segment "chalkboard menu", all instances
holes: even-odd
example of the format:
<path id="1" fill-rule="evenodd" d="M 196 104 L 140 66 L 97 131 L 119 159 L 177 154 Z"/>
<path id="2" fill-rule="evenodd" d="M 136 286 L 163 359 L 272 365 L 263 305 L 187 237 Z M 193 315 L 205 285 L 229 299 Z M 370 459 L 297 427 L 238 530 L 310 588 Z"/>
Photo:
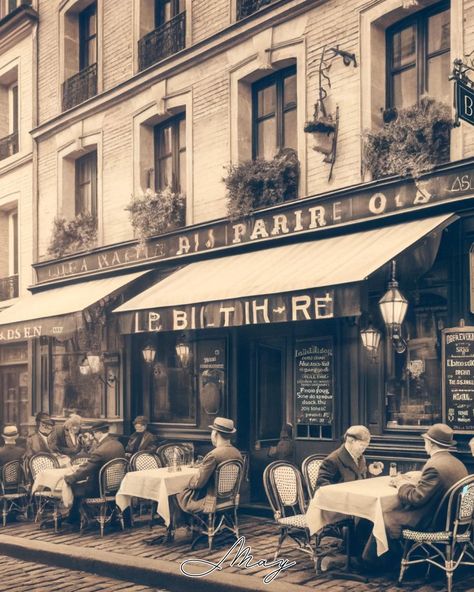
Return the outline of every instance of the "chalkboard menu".
<path id="1" fill-rule="evenodd" d="M 300 424 L 329 425 L 333 423 L 334 407 L 334 354 L 333 341 L 331 337 L 321 338 L 296 342 L 294 360 L 296 422 Z"/>
<path id="2" fill-rule="evenodd" d="M 443 331 L 442 349 L 443 381 L 443 413 L 445 422 L 457 431 L 474 431 L 474 327 L 457 327 Z"/>

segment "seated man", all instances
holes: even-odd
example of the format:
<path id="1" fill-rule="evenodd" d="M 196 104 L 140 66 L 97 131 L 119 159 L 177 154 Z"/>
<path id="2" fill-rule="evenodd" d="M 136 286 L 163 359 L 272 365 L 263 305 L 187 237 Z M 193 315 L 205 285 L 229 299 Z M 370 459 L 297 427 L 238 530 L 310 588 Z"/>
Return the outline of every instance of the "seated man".
<path id="1" fill-rule="evenodd" d="M 327 456 L 321 465 L 316 483 L 316 487 L 344 482 L 353 481 L 366 478 L 367 474 L 367 468 L 365 458 L 363 455 L 370 442 L 370 432 L 365 426 L 359 425 L 349 427 L 344 436 L 344 444 Z"/>
<path id="2" fill-rule="evenodd" d="M 118 439 L 109 435 L 109 426 L 106 422 L 102 421 L 92 425 L 90 429 L 97 443 L 86 463 L 80 466 L 73 474 L 65 476 L 65 481 L 72 487 L 74 495 L 74 502 L 69 515 L 68 521 L 72 523 L 77 522 L 79 518 L 79 509 L 81 498 L 86 497 L 99 497 L 99 480 L 98 480 L 100 469 L 109 461 L 118 458 L 124 458 L 125 454 L 124 448 Z"/>
<path id="3" fill-rule="evenodd" d="M 42 452 L 51 453 L 58 453 L 56 434 L 53 429 L 55 424 L 54 420 L 46 413 L 41 412 L 36 415 L 36 432 L 28 437 L 26 443 L 26 448 L 25 457 L 29 458 L 35 454 Z"/>
<path id="4" fill-rule="evenodd" d="M 17 460 L 21 460 L 25 453 L 25 448 L 16 445 L 16 442 L 19 435 L 18 428 L 14 425 L 7 425 L 3 428 L 2 435 L 4 442 L 4 446 L 0 447 L 0 471 L 6 463 Z"/>
<path id="5" fill-rule="evenodd" d="M 212 426 L 208 426 L 212 429 L 211 436 L 211 441 L 214 447 L 204 458 L 198 473 L 192 478 L 187 489 L 177 495 L 176 499 L 179 506 L 186 513 L 203 511 L 206 495 L 212 492 L 213 484 L 212 476 L 218 464 L 228 460 L 243 460 L 239 450 L 232 445 L 231 439 L 236 433 L 234 422 L 230 419 L 220 417 L 216 417 Z"/>
<path id="6" fill-rule="evenodd" d="M 148 420 L 143 416 L 137 416 L 134 421 L 135 432 L 130 436 L 125 449 L 126 454 L 132 455 L 139 451 L 144 451 L 153 452 L 156 448 L 155 436 L 147 430 Z"/>

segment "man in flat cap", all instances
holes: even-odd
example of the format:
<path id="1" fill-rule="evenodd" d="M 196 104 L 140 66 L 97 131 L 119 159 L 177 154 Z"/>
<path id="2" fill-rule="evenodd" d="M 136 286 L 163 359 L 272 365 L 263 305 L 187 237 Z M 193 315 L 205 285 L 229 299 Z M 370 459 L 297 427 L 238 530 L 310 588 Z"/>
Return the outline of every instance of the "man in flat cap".
<path id="1" fill-rule="evenodd" d="M 133 422 L 135 431 L 129 438 L 125 451 L 128 455 L 132 455 L 139 451 L 155 452 L 156 446 L 155 436 L 147 430 L 148 422 L 147 418 L 144 416 L 137 416 Z"/>
<path id="2" fill-rule="evenodd" d="M 214 447 L 204 458 L 198 473 L 192 478 L 187 489 L 176 496 L 179 507 L 185 512 L 189 513 L 202 511 L 204 507 L 206 495 L 212 491 L 213 483 L 212 477 L 218 464 L 228 460 L 242 460 L 242 456 L 238 449 L 233 446 L 231 440 L 236 433 L 233 420 L 226 418 L 216 417 L 211 427 L 211 441 Z"/>
<path id="3" fill-rule="evenodd" d="M 99 421 L 92 425 L 90 429 L 97 443 L 86 463 L 80 466 L 73 474 L 65 476 L 65 481 L 72 487 L 74 495 L 74 502 L 69 515 L 68 521 L 74 523 L 78 521 L 79 517 L 79 510 L 80 502 L 82 497 L 99 497 L 99 480 L 98 480 L 100 469 L 109 461 L 118 458 L 125 458 L 125 452 L 122 444 L 115 438 L 109 434 L 109 424 L 103 421 Z"/>
<path id="4" fill-rule="evenodd" d="M 57 447 L 56 434 L 54 430 L 55 423 L 48 413 L 41 412 L 36 415 L 36 429 L 34 433 L 27 437 L 25 457 L 28 458 L 40 452 L 53 453 L 58 453 L 59 451 Z"/>
<path id="5" fill-rule="evenodd" d="M 16 425 L 5 425 L 2 432 L 2 436 L 4 441 L 4 446 L 0 447 L 0 470 L 6 463 L 17 460 L 21 460 L 25 453 L 25 449 L 16 444 L 19 433 Z"/>
<path id="6" fill-rule="evenodd" d="M 371 435 L 369 431 L 365 426 L 359 425 L 354 425 L 347 430 L 344 436 L 344 441 L 341 446 L 326 457 L 321 465 L 318 475 L 316 486 L 318 487 L 326 485 L 358 480 L 366 478 L 367 472 L 367 467 L 364 453 L 370 442 Z"/>

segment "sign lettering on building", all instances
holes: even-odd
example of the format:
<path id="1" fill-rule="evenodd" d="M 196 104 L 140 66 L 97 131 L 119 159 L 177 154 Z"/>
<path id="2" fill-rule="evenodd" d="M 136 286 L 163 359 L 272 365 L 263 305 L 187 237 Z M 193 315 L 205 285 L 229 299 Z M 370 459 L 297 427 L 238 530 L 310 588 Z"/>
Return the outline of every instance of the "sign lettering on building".
<path id="1" fill-rule="evenodd" d="M 474 89 L 463 82 L 456 80 L 455 85 L 456 111 L 459 118 L 473 125 L 474 125 Z"/>
<path id="2" fill-rule="evenodd" d="M 472 197 L 474 189 L 474 169 L 472 165 L 457 168 L 457 173 L 441 172 L 436 175 L 428 175 L 416 181 L 401 181 L 379 184 L 376 189 L 362 188 L 349 193 L 343 191 L 296 201 L 275 207 L 241 221 L 234 222 L 223 220 L 166 234 L 151 240 L 144 246 L 134 243 L 113 247 L 52 263 L 45 262 L 34 265 L 38 283 L 50 283 L 70 277 L 99 273 L 106 270 L 127 269 L 148 263 L 183 260 L 193 255 L 213 251 L 227 250 L 258 242 L 265 243 L 277 238 L 316 233 L 322 230 L 348 223 L 378 218 L 400 212 L 433 206 L 438 204 Z"/>

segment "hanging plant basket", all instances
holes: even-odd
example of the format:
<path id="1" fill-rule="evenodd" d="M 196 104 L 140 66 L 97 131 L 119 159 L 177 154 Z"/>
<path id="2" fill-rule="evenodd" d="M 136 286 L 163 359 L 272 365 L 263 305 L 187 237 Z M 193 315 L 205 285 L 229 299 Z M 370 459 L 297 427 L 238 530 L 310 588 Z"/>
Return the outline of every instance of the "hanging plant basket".
<path id="1" fill-rule="evenodd" d="M 324 133 L 329 134 L 334 132 L 336 128 L 336 122 L 332 115 L 325 116 L 321 116 L 316 119 L 306 122 L 304 129 L 304 133 Z"/>

